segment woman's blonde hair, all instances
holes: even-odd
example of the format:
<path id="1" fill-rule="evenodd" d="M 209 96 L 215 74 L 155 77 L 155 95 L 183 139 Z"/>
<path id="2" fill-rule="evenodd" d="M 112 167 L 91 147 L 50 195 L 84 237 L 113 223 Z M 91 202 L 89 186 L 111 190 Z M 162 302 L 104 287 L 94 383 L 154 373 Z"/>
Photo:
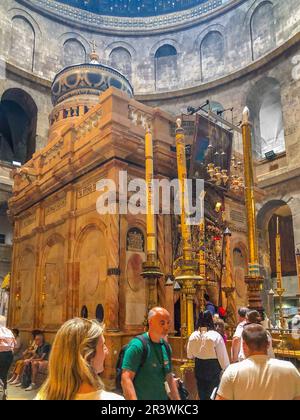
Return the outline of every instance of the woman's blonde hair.
<path id="1" fill-rule="evenodd" d="M 49 360 L 49 373 L 47 378 L 38 395 L 38 399 L 45 400 L 74 400 L 78 391 L 83 382 L 90 385 L 96 390 L 100 390 L 104 388 L 103 384 L 91 364 L 92 360 L 96 354 L 96 348 L 100 338 L 103 334 L 103 328 L 97 321 L 77 318 L 65 322 L 58 331 L 53 344 Z"/>

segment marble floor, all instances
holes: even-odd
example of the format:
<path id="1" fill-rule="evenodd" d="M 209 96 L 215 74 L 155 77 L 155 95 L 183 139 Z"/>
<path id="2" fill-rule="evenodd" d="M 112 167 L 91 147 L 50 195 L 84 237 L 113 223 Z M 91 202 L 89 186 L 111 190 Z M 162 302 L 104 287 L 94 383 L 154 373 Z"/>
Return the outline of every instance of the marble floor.
<path id="1" fill-rule="evenodd" d="M 38 390 L 29 391 L 25 391 L 25 390 L 19 387 L 12 386 L 8 385 L 8 400 L 33 400 L 35 397 L 38 391 Z"/>

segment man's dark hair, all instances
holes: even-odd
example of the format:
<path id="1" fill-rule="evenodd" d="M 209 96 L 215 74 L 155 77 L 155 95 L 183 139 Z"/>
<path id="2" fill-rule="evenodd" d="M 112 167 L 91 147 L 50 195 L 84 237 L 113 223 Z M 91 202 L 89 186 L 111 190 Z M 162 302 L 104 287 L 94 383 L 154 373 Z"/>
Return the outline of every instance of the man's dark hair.
<path id="1" fill-rule="evenodd" d="M 199 314 L 199 316 L 197 324 L 197 328 L 200 328 L 205 327 L 209 330 L 215 330 L 215 326 L 213 320 L 213 318 L 211 312 L 207 310 L 207 311 L 202 312 L 202 310 Z"/>
<path id="2" fill-rule="evenodd" d="M 255 310 L 250 310 L 252 311 L 248 311 L 246 316 L 249 324 L 260 324 L 261 320 L 261 317 L 259 312 Z"/>
<path id="3" fill-rule="evenodd" d="M 33 337 L 34 338 L 39 335 L 42 335 L 43 337 L 44 333 L 40 330 L 33 330 L 31 333 Z"/>
<path id="4" fill-rule="evenodd" d="M 267 349 L 268 345 L 268 336 L 266 331 L 261 325 L 257 324 L 250 324 L 245 326 L 243 330 L 242 337 L 245 342 L 251 351 L 264 351 Z"/>
<path id="5" fill-rule="evenodd" d="M 210 298 L 208 294 L 204 294 L 204 298 L 207 302 L 208 300 L 209 302 Z"/>
<path id="6" fill-rule="evenodd" d="M 249 309 L 245 307 L 242 307 L 238 309 L 238 313 L 241 318 L 245 318 L 247 314 L 249 311 Z"/>
<path id="7" fill-rule="evenodd" d="M 19 334 L 19 329 L 15 329 L 17 328 L 13 329 L 12 330 L 12 331 L 18 338 Z"/>

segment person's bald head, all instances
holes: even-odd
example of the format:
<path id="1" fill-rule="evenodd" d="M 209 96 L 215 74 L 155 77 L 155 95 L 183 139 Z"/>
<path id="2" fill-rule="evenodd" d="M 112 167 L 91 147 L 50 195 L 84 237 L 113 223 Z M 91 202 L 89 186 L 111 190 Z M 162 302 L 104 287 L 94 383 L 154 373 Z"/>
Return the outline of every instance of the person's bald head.
<path id="1" fill-rule="evenodd" d="M 148 318 L 149 330 L 149 334 L 154 338 L 160 340 L 161 338 L 165 338 L 168 334 L 170 326 L 171 321 L 169 312 L 165 309 L 160 307 L 155 307 L 149 311 Z"/>

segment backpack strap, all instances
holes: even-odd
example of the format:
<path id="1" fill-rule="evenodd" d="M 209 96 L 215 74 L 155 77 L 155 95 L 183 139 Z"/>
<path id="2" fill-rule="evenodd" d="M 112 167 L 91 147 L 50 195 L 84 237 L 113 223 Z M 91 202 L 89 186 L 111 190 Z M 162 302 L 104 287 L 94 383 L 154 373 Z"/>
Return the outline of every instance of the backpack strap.
<path id="1" fill-rule="evenodd" d="M 171 366 L 172 362 L 171 347 L 169 343 L 167 341 L 163 340 L 163 344 L 165 347 L 168 357 L 170 364 Z"/>
<path id="2" fill-rule="evenodd" d="M 139 368 L 140 369 L 145 363 L 147 358 L 148 352 L 148 338 L 147 338 L 143 335 L 138 335 L 140 336 L 136 336 L 135 338 L 142 342 L 143 347 L 143 351 L 141 361 Z"/>

